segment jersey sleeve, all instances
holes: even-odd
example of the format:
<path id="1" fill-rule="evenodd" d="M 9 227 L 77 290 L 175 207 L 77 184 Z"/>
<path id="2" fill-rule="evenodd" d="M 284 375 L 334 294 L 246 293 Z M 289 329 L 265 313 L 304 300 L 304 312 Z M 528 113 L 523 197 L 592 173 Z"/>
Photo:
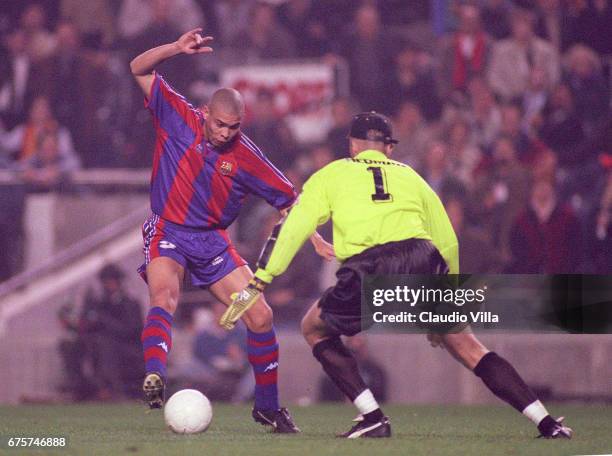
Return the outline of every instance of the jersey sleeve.
<path id="1" fill-rule="evenodd" d="M 295 201 L 297 195 L 293 185 L 265 156 L 258 147 L 243 135 L 241 141 L 243 147 L 242 152 L 241 167 L 244 171 L 243 180 L 250 193 L 263 199 L 270 205 L 279 210 L 285 209 L 291 206 Z"/>
<path id="2" fill-rule="evenodd" d="M 326 180 L 320 172 L 311 177 L 305 184 L 297 202 L 290 211 L 287 217 L 275 227 L 262 252 L 257 265 L 256 277 L 268 283 L 272 281 L 274 277 L 281 275 L 287 268 L 307 238 L 311 236 L 319 225 L 325 223 L 331 215 L 331 210 L 325 186 Z"/>
<path id="3" fill-rule="evenodd" d="M 181 95 L 170 86 L 161 75 L 156 72 L 149 96 L 145 98 L 145 107 L 149 109 L 154 119 L 156 129 L 161 129 L 170 136 L 178 136 L 188 133 L 192 134 L 198 131 L 200 125 L 203 120 L 201 113 L 196 109 Z"/>
<path id="4" fill-rule="evenodd" d="M 458 241 L 450 220 L 442 203 L 436 193 L 427 186 L 424 193 L 424 220 L 425 228 L 431 236 L 433 243 L 445 260 L 449 268 L 450 274 L 459 274 L 459 258 Z"/>

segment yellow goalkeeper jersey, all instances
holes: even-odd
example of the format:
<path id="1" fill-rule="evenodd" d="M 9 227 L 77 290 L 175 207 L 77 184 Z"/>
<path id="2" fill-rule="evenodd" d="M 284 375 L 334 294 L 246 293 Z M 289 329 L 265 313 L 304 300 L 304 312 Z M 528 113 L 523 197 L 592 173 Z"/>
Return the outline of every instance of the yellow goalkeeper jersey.
<path id="1" fill-rule="evenodd" d="M 413 238 L 431 240 L 447 262 L 451 273 L 458 273 L 458 242 L 450 221 L 439 198 L 424 180 L 410 166 L 387 158 L 384 153 L 374 150 L 365 150 L 355 157 L 334 161 L 318 171 L 307 180 L 297 201 L 281 226 L 271 251 L 264 248 L 255 276 L 266 282 L 283 273 L 297 252 L 318 226 L 324 223 L 331 217 L 333 225 L 333 243 L 336 256 L 341 262 L 373 246 Z"/>

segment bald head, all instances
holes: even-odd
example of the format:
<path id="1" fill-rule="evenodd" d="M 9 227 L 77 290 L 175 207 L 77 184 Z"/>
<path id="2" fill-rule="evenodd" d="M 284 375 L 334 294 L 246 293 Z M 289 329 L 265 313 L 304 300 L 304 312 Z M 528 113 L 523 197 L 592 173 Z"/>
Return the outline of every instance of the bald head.
<path id="1" fill-rule="evenodd" d="M 220 111 L 226 114 L 241 117 L 243 116 L 245 109 L 244 101 L 240 92 L 232 88 L 222 88 L 216 91 L 215 91 L 210 101 L 209 106 L 210 110 L 215 111 Z"/>
<path id="2" fill-rule="evenodd" d="M 207 140 L 217 147 L 223 147 L 231 142 L 239 132 L 245 109 L 243 98 L 237 90 L 230 88 L 223 88 L 216 91 L 213 95 L 208 105 L 204 106 L 202 111 L 204 115 L 205 121 L 204 127 Z"/>

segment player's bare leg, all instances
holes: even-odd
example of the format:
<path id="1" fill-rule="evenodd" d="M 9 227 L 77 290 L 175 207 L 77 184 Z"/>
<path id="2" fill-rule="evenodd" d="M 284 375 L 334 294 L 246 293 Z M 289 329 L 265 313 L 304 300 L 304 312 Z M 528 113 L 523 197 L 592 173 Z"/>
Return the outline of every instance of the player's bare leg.
<path id="1" fill-rule="evenodd" d="M 391 437 L 391 430 L 389 419 L 384 415 L 372 393 L 359 373 L 357 362 L 353 355 L 344 344 L 339 336 L 331 333 L 325 322 L 321 317 L 321 310 L 317 302 L 308 310 L 301 323 L 302 334 L 312 349 L 314 357 L 320 362 L 325 372 L 338 387 L 355 405 L 361 414 L 357 423 L 348 431 L 337 436 L 345 438 L 373 437 Z"/>
<path id="2" fill-rule="evenodd" d="M 315 302 L 309 309 L 301 321 L 301 328 L 302 334 L 308 344 L 312 348 L 318 343 L 330 337 L 327 330 L 327 326 L 320 316 L 321 310 L 318 306 L 318 302 Z"/>
<path id="3" fill-rule="evenodd" d="M 277 381 L 279 349 L 273 325 L 273 314 L 262 293 L 255 303 L 243 314 L 242 319 L 247 327 L 247 341 L 248 359 L 252 366 L 256 380 L 255 393 L 255 405 L 252 415 L 257 422 L 274 427 L 275 432 L 284 433 L 294 433 L 299 432 L 287 410 L 279 406 Z M 227 306 L 232 304 L 232 295 L 246 287 L 253 275 L 250 269 L 246 265 L 237 268 L 217 282 L 210 286 L 209 290 L 216 298 Z"/>
<path id="4" fill-rule="evenodd" d="M 184 269 L 179 263 L 172 259 L 167 257 L 159 257 L 152 260 L 147 266 L 147 277 L 151 307 L 160 307 L 172 314 L 176 311 L 182 282 L 184 277 Z"/>
<path id="5" fill-rule="evenodd" d="M 472 333 L 465 331 L 467 332 L 443 334 L 442 339 L 444 346 L 453 357 L 467 368 L 473 370 L 479 362 L 489 351 Z"/>
<path id="6" fill-rule="evenodd" d="M 542 437 L 551 438 L 571 438 L 573 430 L 562 425 L 563 418 L 556 420 L 549 415 L 548 411 L 510 363 L 503 358 L 485 347 L 467 327 L 462 332 L 445 334 L 440 336 L 442 344 L 452 356 L 477 375 L 494 394 L 520 412 L 525 415 L 537 425 Z"/>
<path id="7" fill-rule="evenodd" d="M 146 272 L 150 298 L 150 307 L 143 330 L 142 337 L 146 373 L 143 388 L 145 400 L 151 409 L 162 407 L 164 402 L 164 394 L 166 374 L 167 357 L 172 345 L 172 334 L 171 334 L 173 315 L 177 308 L 181 285 L 184 275 L 184 269 L 178 262 L 166 257 L 159 257 L 154 259 L 147 265 Z"/>

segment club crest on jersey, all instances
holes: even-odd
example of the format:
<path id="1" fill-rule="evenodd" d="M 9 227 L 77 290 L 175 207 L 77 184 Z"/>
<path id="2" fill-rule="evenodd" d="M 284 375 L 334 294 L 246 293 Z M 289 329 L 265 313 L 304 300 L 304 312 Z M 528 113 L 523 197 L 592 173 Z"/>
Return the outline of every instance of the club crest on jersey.
<path id="1" fill-rule="evenodd" d="M 219 171 L 222 175 L 227 176 L 231 175 L 234 168 L 234 164 L 232 162 L 228 161 L 222 160 L 219 166 Z"/>

